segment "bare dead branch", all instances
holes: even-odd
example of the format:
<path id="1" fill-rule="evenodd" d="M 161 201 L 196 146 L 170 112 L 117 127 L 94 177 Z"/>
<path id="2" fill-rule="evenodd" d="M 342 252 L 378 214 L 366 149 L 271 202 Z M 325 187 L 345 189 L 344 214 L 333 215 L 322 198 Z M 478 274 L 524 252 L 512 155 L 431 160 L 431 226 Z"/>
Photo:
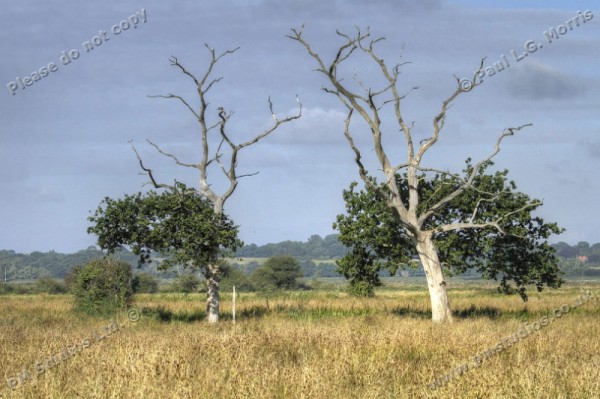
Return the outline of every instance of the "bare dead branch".
<path id="1" fill-rule="evenodd" d="M 455 198 L 464 192 L 467 188 L 472 187 L 472 184 L 479 171 L 484 164 L 488 162 L 499 153 L 501 143 L 505 137 L 514 135 L 514 132 L 519 131 L 524 128 L 533 125 L 531 124 L 527 124 L 514 128 L 508 128 L 499 136 L 494 147 L 494 151 L 487 157 L 476 164 L 471 172 L 462 185 L 454 191 L 439 201 L 422 214 L 419 218 L 419 225 L 423 224 L 425 220 L 435 213 L 438 210 L 447 205 Z"/>
<path id="2" fill-rule="evenodd" d="M 417 163 L 420 163 L 424 154 L 430 148 L 438 141 L 440 132 L 444 127 L 447 111 L 452 102 L 460 95 L 470 90 L 482 82 L 477 82 L 478 71 L 482 70 L 485 59 L 484 57 L 480 62 L 480 66 L 474 74 L 473 78 L 469 86 L 469 90 L 465 90 L 465 88 L 461 86 L 461 80 L 456 77 L 457 83 L 457 87 L 451 95 L 443 101 L 440 112 L 433 118 L 433 135 L 428 139 L 424 140 L 419 149 L 416 159 Z"/>
<path id="3" fill-rule="evenodd" d="M 151 140 L 147 139 L 147 142 L 152 146 L 161 154 L 174 160 L 176 164 L 181 166 L 193 168 L 199 168 L 199 164 L 190 164 L 179 161 L 179 159 L 174 155 L 170 153 L 168 153 L 162 150 L 158 145 L 151 141 Z"/>
<path id="4" fill-rule="evenodd" d="M 296 95 L 296 100 L 299 106 L 299 110 L 297 114 L 291 115 L 281 119 L 278 118 L 273 110 L 273 105 L 270 99 L 268 100 L 269 104 L 269 109 L 271 113 L 274 120 L 274 124 L 269 128 L 265 130 L 261 133 L 255 136 L 254 138 L 236 146 L 240 150 L 255 143 L 259 141 L 270 134 L 274 131 L 281 125 L 288 122 L 292 121 L 301 117 L 302 113 L 303 106 L 301 102 Z"/>
<path id="5" fill-rule="evenodd" d="M 436 231 L 441 232 L 446 232 L 458 230 L 463 229 L 470 229 L 474 228 L 478 229 L 493 228 L 497 230 L 501 234 L 506 234 L 505 230 L 500 226 L 500 222 L 504 219 L 510 216 L 526 210 L 530 208 L 539 206 L 542 203 L 539 201 L 533 201 L 530 203 L 526 204 L 515 211 L 509 212 L 490 222 L 480 223 L 472 223 L 473 216 L 470 222 L 462 222 L 449 224 L 437 227 Z M 516 237 L 521 237 L 517 235 L 510 234 Z"/>
<path id="6" fill-rule="evenodd" d="M 200 117 L 189 104 L 187 101 L 180 96 L 169 93 L 168 95 L 151 95 L 147 96 L 150 98 L 154 98 L 177 99 L 182 102 L 195 117 L 197 120 Z"/>
<path id="7" fill-rule="evenodd" d="M 269 109 L 273 119 L 273 125 L 251 139 L 240 144 L 235 144 L 227 132 L 227 123 L 234 112 L 227 113 L 222 107 L 217 108 L 217 121 L 213 123 L 208 122 L 207 113 L 208 107 L 207 94 L 217 83 L 221 81 L 222 77 L 212 78 L 215 66 L 223 57 L 235 53 L 239 48 L 230 49 L 218 54 L 215 49 L 206 44 L 205 45 L 210 55 L 208 66 L 201 77 L 196 76 L 189 70 L 174 56 L 169 59 L 172 66 L 177 68 L 194 82 L 200 103 L 197 112 L 190 103 L 182 97 L 174 94 L 149 96 L 153 98 L 177 99 L 190 111 L 199 122 L 201 130 L 201 159 L 198 164 L 186 163 L 179 160 L 176 156 L 161 149 L 159 145 L 149 140 L 148 141 L 159 153 L 172 159 L 177 165 L 199 169 L 200 173 L 199 185 L 201 193 L 212 202 L 216 211 L 221 212 L 224 203 L 235 189 L 239 178 L 256 175 L 258 172 L 239 175 L 236 174 L 238 152 L 245 147 L 251 146 L 275 131 L 281 125 L 299 118 L 302 114 L 302 102 L 296 97 L 299 108 L 299 113 L 282 118 L 277 117 L 271 98 L 268 99 Z M 213 190 L 208 182 L 208 167 L 215 162 L 229 181 L 229 187 L 223 194 L 219 195 Z M 216 150 L 213 154 L 210 149 L 208 134 L 217 128 L 221 139 Z M 141 166 L 156 187 L 170 187 L 170 186 L 158 184 L 154 178 L 152 171 L 144 166 L 140 155 L 135 151 Z M 225 143 L 230 150 L 225 152 L 229 158 L 227 162 L 223 162 L 225 155 L 222 150 Z"/>
<path id="8" fill-rule="evenodd" d="M 150 179 L 150 183 L 157 189 L 163 188 L 170 189 L 174 191 L 176 191 L 175 187 L 170 185 L 159 183 L 156 180 L 151 169 L 145 167 L 142 159 L 138 152 L 133 143 L 133 140 L 129 140 L 129 142 L 139 162 L 141 168 L 149 178 Z"/>
<path id="9" fill-rule="evenodd" d="M 180 64 L 177 58 L 173 56 L 172 55 L 170 59 L 169 60 L 172 66 L 175 66 L 180 69 L 183 73 L 191 78 L 194 82 L 196 86 L 199 86 L 200 84 L 197 78 L 190 72 L 184 67 Z"/>
<path id="10" fill-rule="evenodd" d="M 360 151 L 355 144 L 351 133 L 350 132 L 350 125 L 352 117 L 354 110 L 352 107 L 348 107 L 348 114 L 345 123 L 344 134 L 349 144 L 355 155 L 355 163 L 357 164 L 361 178 L 366 185 L 375 192 L 380 192 L 379 188 L 377 187 L 369 176 L 367 171 L 362 162 L 362 157 Z"/>

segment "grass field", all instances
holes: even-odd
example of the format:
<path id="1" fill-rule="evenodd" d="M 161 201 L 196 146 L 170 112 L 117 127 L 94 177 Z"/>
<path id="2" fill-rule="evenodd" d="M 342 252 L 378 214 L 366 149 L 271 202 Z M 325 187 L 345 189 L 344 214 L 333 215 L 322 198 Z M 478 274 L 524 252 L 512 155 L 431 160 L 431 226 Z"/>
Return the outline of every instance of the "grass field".
<path id="1" fill-rule="evenodd" d="M 428 296 L 424 286 L 414 283 L 393 285 L 377 291 L 377 298 L 355 299 L 338 290 L 326 291 L 290 292 L 267 300 L 254 294 L 242 294 L 237 301 L 237 323 L 231 323 L 231 295 L 223 294 L 222 322 L 214 327 L 203 322 L 204 296 L 175 294 L 139 295 L 131 312 L 118 315 L 115 321 L 80 316 L 71 312 L 70 296 L 64 295 L 1 295 L 0 344 L 0 372 L 4 378 L 0 398 L 467 398 L 600 398 L 600 284 L 574 283 L 557 290 L 533 294 L 525 304 L 518 297 L 498 294 L 493 286 L 452 282 L 450 292 L 451 303 L 456 315 L 456 322 L 448 327 L 430 323 Z M 429 384 L 466 362 L 472 368 L 432 390 Z M 535 332 L 534 326 L 544 315 L 569 304 L 572 309 Z M 530 334 L 500 351 L 494 350 L 502 340 L 523 329 L 529 325 Z M 596 296 L 574 308 L 583 287 Z M 472 366 L 474 356 L 479 356 L 479 367 Z M 486 360 L 481 354 L 491 348 Z"/>

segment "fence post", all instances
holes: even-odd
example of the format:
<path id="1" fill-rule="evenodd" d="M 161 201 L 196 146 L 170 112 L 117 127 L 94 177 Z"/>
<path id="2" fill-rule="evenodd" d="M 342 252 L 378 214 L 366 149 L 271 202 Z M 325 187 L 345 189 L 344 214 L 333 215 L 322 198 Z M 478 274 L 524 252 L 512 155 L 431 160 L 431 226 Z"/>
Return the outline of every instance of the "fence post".
<path id="1" fill-rule="evenodd" d="M 235 324 L 236 316 L 236 293 L 235 286 L 233 286 L 233 290 L 232 309 L 232 316 L 233 324 Z"/>

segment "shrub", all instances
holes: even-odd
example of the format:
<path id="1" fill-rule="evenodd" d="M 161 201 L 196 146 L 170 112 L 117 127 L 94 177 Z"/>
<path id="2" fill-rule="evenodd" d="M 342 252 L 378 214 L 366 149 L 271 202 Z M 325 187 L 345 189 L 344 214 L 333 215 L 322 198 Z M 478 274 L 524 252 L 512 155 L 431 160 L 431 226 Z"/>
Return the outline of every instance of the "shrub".
<path id="1" fill-rule="evenodd" d="M 72 292 L 72 288 L 75 281 L 76 277 L 79 272 L 83 267 L 82 265 L 75 265 L 71 270 L 64 278 L 64 282 L 69 292 Z"/>
<path id="2" fill-rule="evenodd" d="M 151 274 L 146 272 L 142 272 L 135 275 L 132 282 L 132 288 L 134 293 L 156 293 L 158 290 L 158 280 Z"/>
<path id="3" fill-rule="evenodd" d="M 66 284 L 47 277 L 41 277 L 36 280 L 35 286 L 37 291 L 41 293 L 56 294 L 62 294 L 68 291 Z"/>
<path id="4" fill-rule="evenodd" d="M 242 291 L 249 292 L 254 291 L 254 287 L 251 280 L 238 266 L 234 265 L 222 265 L 221 270 L 223 274 L 220 284 L 220 289 L 223 291 L 231 291 L 235 285 L 237 291 Z"/>
<path id="5" fill-rule="evenodd" d="M 296 289 L 300 287 L 297 279 L 303 276 L 300 265 L 296 259 L 290 256 L 284 255 L 282 256 L 275 256 L 270 258 L 259 268 L 252 274 L 252 278 L 257 289 L 264 291 L 269 291 L 275 289 Z"/>
<path id="6" fill-rule="evenodd" d="M 0 295 L 5 294 L 9 294 L 13 292 L 14 291 L 13 286 L 7 283 L 3 282 L 1 283 L 0 284 Z"/>
<path id="7" fill-rule="evenodd" d="M 203 282 L 194 274 L 183 274 L 176 277 L 173 286 L 173 290 L 179 292 L 187 293 L 191 293 L 198 292 L 199 285 Z"/>
<path id="8" fill-rule="evenodd" d="M 92 260 L 83 267 L 74 269 L 74 273 L 70 287 L 71 292 L 74 294 L 75 305 L 75 309 L 93 315 L 104 315 L 111 314 L 130 305 L 133 293 L 132 286 L 132 275 L 131 266 L 127 263 L 108 258 Z"/>
<path id="9" fill-rule="evenodd" d="M 372 284 L 367 281 L 359 280 L 351 280 L 348 289 L 348 293 L 353 296 L 360 297 L 374 297 L 374 288 Z"/>

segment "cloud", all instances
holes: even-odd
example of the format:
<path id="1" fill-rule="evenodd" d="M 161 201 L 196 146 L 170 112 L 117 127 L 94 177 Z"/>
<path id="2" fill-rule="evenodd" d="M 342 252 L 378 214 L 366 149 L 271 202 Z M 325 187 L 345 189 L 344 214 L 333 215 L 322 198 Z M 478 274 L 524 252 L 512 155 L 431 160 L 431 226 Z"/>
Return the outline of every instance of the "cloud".
<path id="1" fill-rule="evenodd" d="M 305 145 L 312 146 L 317 145 L 322 146 L 337 145 L 344 144 L 343 131 L 346 115 L 341 111 L 334 109 L 325 109 L 318 107 L 313 108 L 304 108 L 302 118 L 289 124 L 279 132 L 274 135 L 273 143 L 289 145 Z M 292 110 L 289 114 L 293 112 L 298 110 Z"/>
<path id="2" fill-rule="evenodd" d="M 592 141 L 585 143 L 581 143 L 581 145 L 584 149 L 589 155 L 591 157 L 595 159 L 600 159 L 600 141 Z"/>
<path id="3" fill-rule="evenodd" d="M 512 71 L 514 73 L 509 78 L 507 88 L 509 94 L 515 97 L 534 100 L 539 99 L 554 99 L 558 100 L 571 98 L 583 95 L 588 91 L 588 87 L 583 79 L 565 73 L 558 69 L 545 64 L 534 61 L 528 61 L 527 63 Z"/>

